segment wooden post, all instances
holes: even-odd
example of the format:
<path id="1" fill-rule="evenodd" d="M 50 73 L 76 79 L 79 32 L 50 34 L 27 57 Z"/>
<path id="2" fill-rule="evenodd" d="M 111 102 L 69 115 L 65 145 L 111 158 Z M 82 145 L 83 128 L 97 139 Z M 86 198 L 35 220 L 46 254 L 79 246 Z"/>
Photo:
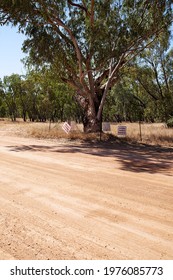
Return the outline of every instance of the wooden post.
<path id="1" fill-rule="evenodd" d="M 51 119 L 50 117 L 49 126 L 49 131 L 50 133 L 51 125 Z"/>
<path id="2" fill-rule="evenodd" d="M 100 142 L 102 139 L 101 140 L 102 135 L 102 117 L 101 115 L 100 128 Z"/>
<path id="3" fill-rule="evenodd" d="M 142 132 L 141 125 L 141 121 L 139 121 L 139 131 L 140 137 L 140 141 L 142 141 Z"/>

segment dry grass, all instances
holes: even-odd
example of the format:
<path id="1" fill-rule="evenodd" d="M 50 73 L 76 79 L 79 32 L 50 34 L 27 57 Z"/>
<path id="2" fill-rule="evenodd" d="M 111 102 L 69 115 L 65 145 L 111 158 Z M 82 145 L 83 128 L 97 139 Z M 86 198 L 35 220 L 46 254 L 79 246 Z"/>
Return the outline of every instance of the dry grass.
<path id="1" fill-rule="evenodd" d="M 83 131 L 83 125 L 79 124 L 78 123 L 75 127 L 75 129 L 72 129 L 69 134 L 65 133 L 63 129 L 62 130 L 62 125 L 61 123 L 51 124 L 51 128 L 50 126 L 47 122 L 47 124 L 43 123 L 38 124 L 34 123 L 36 124 L 32 124 L 27 130 L 27 134 L 30 136 L 39 138 L 56 139 L 78 140 L 85 141 L 92 141 L 99 140 L 100 138 L 100 133 L 93 133 L 85 134 Z M 108 140 L 109 136 L 108 134 L 104 134 L 103 136 L 102 134 L 102 140 Z"/>
<path id="2" fill-rule="evenodd" d="M 135 142 L 141 142 L 146 144 L 153 145 L 169 146 L 169 147 L 173 146 L 173 129 L 169 128 L 167 128 L 165 124 L 162 123 L 148 124 L 145 123 L 141 124 L 141 133 L 142 139 L 141 141 L 139 124 L 137 123 L 126 123 L 121 125 L 127 125 L 127 140 Z M 111 128 L 112 132 L 116 134 L 118 124 L 115 125 L 115 124 L 111 126 Z"/>
<path id="3" fill-rule="evenodd" d="M 0 122 L 0 131 L 3 131 L 5 134 L 16 135 L 24 137 L 32 137 L 40 139 L 58 139 L 77 140 L 88 141 L 99 140 L 101 134 L 97 133 L 93 133 L 87 134 L 83 133 L 83 127 L 81 124 L 77 124 L 75 128 L 75 130 L 73 130 L 68 134 L 66 134 L 62 128 L 62 124 L 60 123 L 51 123 L 51 126 L 49 123 L 29 122 L 24 123 L 23 121 L 19 120 L 16 122 L 12 122 L 8 120 L 7 120 Z M 105 135 L 102 137 L 104 141 L 105 140 L 109 138 L 109 135 Z"/>
<path id="4" fill-rule="evenodd" d="M 60 139 L 89 141 L 98 140 L 100 139 L 100 133 L 84 134 L 83 132 L 83 128 L 81 124 L 76 124 L 76 129 L 72 131 L 68 134 L 65 133 L 62 128 L 60 123 L 51 123 L 51 127 L 49 123 L 33 123 L 20 121 L 13 123 L 8 120 L 2 120 L 0 123 L 0 130 L 6 131 L 8 133 L 15 134 L 26 137 L 33 137 L 43 139 Z M 157 124 L 141 124 L 142 138 L 141 142 L 140 136 L 139 123 L 123 123 L 121 124 L 111 123 L 111 133 L 102 133 L 102 140 L 109 140 L 111 137 L 111 135 L 116 136 L 117 134 L 117 125 L 127 125 L 127 135 L 126 140 L 130 142 L 138 142 L 146 144 L 155 145 L 166 146 L 173 147 L 173 129 L 167 128 L 163 123 Z"/>

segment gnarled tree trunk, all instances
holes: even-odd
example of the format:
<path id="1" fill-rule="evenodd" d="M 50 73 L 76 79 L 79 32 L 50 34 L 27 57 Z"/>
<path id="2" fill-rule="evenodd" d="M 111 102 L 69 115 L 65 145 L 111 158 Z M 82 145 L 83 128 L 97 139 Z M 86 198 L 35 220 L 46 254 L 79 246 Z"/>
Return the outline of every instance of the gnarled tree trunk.
<path id="1" fill-rule="evenodd" d="M 95 102 L 93 99 L 90 103 L 88 99 L 82 96 L 78 93 L 76 96 L 76 100 L 81 107 L 83 111 L 83 117 L 82 119 L 85 133 L 96 133 L 101 131 L 102 127 L 102 115 L 101 115 L 98 120 L 97 114 L 99 106 L 98 102 Z"/>
<path id="2" fill-rule="evenodd" d="M 93 133 L 100 132 L 102 127 L 102 121 L 97 119 L 96 116 L 92 116 L 90 113 L 90 110 L 86 111 L 85 110 L 85 114 L 83 118 L 84 132 L 87 133 Z"/>

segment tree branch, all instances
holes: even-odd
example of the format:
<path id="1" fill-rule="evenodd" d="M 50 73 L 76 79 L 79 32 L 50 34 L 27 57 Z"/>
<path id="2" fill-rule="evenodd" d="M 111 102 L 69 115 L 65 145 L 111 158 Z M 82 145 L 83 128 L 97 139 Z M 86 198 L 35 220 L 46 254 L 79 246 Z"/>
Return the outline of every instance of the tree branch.
<path id="1" fill-rule="evenodd" d="M 168 93 L 170 92 L 169 83 L 168 84 L 168 79 L 165 68 L 165 63 L 164 63 L 162 55 L 160 53 L 161 65 L 163 73 L 166 86 Z"/>
<path id="2" fill-rule="evenodd" d="M 90 56 L 89 55 L 86 61 L 86 66 L 88 77 L 90 87 L 91 93 L 91 94 L 95 100 L 96 97 L 95 94 L 95 90 L 94 81 L 91 68 Z"/>
<path id="3" fill-rule="evenodd" d="M 70 0 L 68 0 L 68 4 L 72 6 L 77 7 L 82 10 L 85 11 L 85 12 L 88 17 L 89 13 L 85 5 L 81 5 L 73 2 Z"/>
<path id="4" fill-rule="evenodd" d="M 94 7 L 95 1 L 93 0 L 91 0 L 91 11 L 90 16 L 91 14 L 90 18 L 91 22 L 91 27 L 93 27 L 94 23 Z"/>
<path id="5" fill-rule="evenodd" d="M 111 58 L 109 69 L 109 76 L 107 81 L 105 85 L 103 86 L 105 86 L 104 91 L 100 104 L 97 115 L 97 119 L 100 120 L 102 113 L 103 108 L 107 93 L 110 87 L 110 85 L 112 81 L 113 77 L 114 79 L 114 83 L 118 78 L 119 77 L 115 78 L 114 75 L 115 77 L 115 73 L 117 73 L 119 69 L 122 65 L 122 63 L 124 59 L 125 54 L 122 54 L 120 57 L 119 61 L 118 62 L 114 67 L 112 64 L 112 60 Z"/>
<path id="6" fill-rule="evenodd" d="M 153 94 L 149 91 L 149 90 L 144 84 L 138 76 L 137 79 L 140 84 L 149 95 L 156 101 L 159 99 Z"/>

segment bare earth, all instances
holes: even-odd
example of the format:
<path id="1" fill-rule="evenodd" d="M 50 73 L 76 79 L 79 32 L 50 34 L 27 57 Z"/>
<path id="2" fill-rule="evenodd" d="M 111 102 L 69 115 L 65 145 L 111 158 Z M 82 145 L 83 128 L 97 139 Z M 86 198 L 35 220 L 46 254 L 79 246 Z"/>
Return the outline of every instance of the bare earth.
<path id="1" fill-rule="evenodd" d="M 1 129 L 0 134 L 0 162 L 1 166 L 0 173 L 0 259 L 107 259 L 173 259 L 173 151 L 169 149 L 161 149 L 113 144 L 95 144 L 50 140 L 38 140 L 12 136 Z"/>

